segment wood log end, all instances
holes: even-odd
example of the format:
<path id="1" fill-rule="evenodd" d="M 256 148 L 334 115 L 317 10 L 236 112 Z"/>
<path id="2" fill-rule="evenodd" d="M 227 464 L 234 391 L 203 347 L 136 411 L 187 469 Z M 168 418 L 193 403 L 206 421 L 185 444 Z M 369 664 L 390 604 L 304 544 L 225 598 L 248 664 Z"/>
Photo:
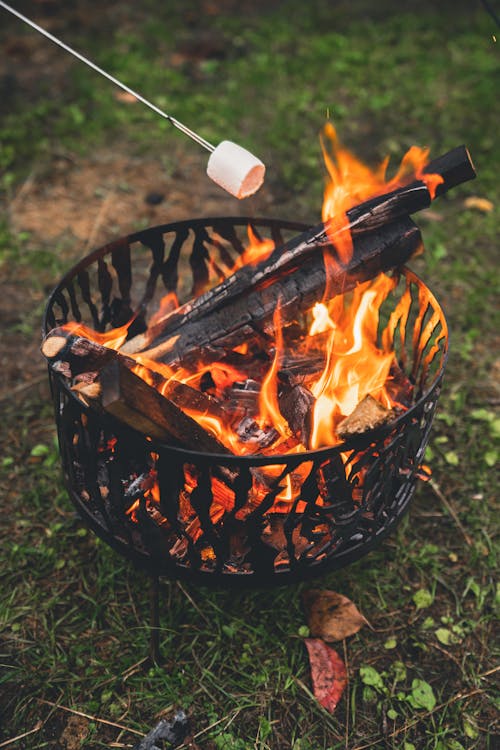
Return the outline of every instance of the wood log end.
<path id="1" fill-rule="evenodd" d="M 41 351 L 44 356 L 48 359 L 54 359 L 62 350 L 65 346 L 67 342 L 66 338 L 57 334 L 53 335 L 50 332 L 44 340 L 41 346 Z"/>
<path id="2" fill-rule="evenodd" d="M 386 408 L 370 395 L 367 395 L 356 407 L 352 413 L 339 423 L 336 429 L 336 434 L 342 439 L 347 439 L 351 437 L 361 435 L 365 432 L 380 426 L 391 420 L 394 416 L 393 410 Z"/>

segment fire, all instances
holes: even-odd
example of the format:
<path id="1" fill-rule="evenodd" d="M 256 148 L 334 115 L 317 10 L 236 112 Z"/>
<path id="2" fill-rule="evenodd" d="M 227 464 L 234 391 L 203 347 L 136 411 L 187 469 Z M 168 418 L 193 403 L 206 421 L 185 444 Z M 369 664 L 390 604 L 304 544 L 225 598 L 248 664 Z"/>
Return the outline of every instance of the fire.
<path id="1" fill-rule="evenodd" d="M 115 350 L 119 350 L 127 338 L 128 331 L 135 317 L 134 315 L 125 325 L 111 329 L 103 333 L 96 331 L 81 323 L 71 321 L 66 324 L 65 328 L 69 333 L 89 339 L 108 348 Z"/>
<path id="2" fill-rule="evenodd" d="M 357 405 L 366 395 L 371 395 L 385 405 L 389 400 L 384 388 L 395 356 L 391 347 L 387 352 L 376 345 L 379 322 L 379 311 L 381 304 L 396 284 L 396 280 L 381 274 L 374 282 L 368 282 L 359 286 L 354 290 L 351 303 L 345 311 L 337 310 L 334 324 L 325 306 L 321 306 L 324 330 L 331 330 L 326 346 L 327 357 L 324 369 L 317 381 L 310 388 L 316 399 L 311 440 L 311 448 L 336 444 L 335 427 L 342 418 L 352 413 Z M 315 331 L 316 318 L 309 332 Z"/>
<path id="3" fill-rule="evenodd" d="M 262 260 L 268 257 L 274 248 L 274 242 L 270 239 L 259 239 L 252 228 L 248 226 L 247 231 L 248 233 L 249 243 L 242 254 L 238 258 L 234 265 L 232 270 L 233 272 L 245 265 L 255 265 Z"/>
<path id="4" fill-rule="evenodd" d="M 242 455 L 258 452 L 270 455 L 296 453 L 341 443 L 336 427 L 369 395 L 387 408 L 405 408 L 390 394 L 391 368 L 395 364 L 394 333 L 399 320 L 408 318 L 410 299 L 405 293 L 382 331 L 379 318 L 380 307 L 396 286 L 397 279 L 380 274 L 375 280 L 360 284 L 350 293 L 316 301 L 309 312 L 307 326 L 300 322 L 300 333 L 290 333 L 291 328 L 283 323 L 278 299 L 273 320 L 274 336 L 256 364 L 249 342 L 241 341 L 230 353 L 239 366 L 223 361 L 199 362 L 197 368 L 173 367 L 137 354 L 134 372 L 168 398 L 176 383 L 203 395 L 204 403 L 218 407 L 213 409 L 188 405 L 182 410 L 233 454 Z M 411 147 L 393 178 L 386 179 L 388 158 L 372 170 L 342 146 L 332 125 L 327 124 L 321 141 L 329 181 L 325 191 L 322 215 L 341 262 L 346 262 L 353 251 L 347 212 L 356 204 L 395 189 L 416 179 L 424 180 L 432 194 L 442 179 L 439 175 L 426 175 L 423 171 L 428 160 L 428 150 Z M 281 476 L 284 466 L 277 464 L 252 478 L 257 501 L 270 493 L 273 497 L 272 509 L 276 510 L 283 504 L 297 503 L 298 511 L 305 504 L 299 493 L 310 467 L 303 463 L 297 472 Z M 126 340 L 131 322 L 102 334 L 75 322 L 65 326 L 71 332 L 118 351 Z M 310 423 L 298 433 L 284 415 L 283 396 L 295 388 L 310 405 Z M 249 244 L 230 271 L 260 262 L 274 250 L 272 239 L 261 239 L 248 227 Z M 234 506 L 234 492 L 216 478 L 212 478 L 214 519 Z M 319 363 L 315 372 L 308 372 L 298 383 L 285 377 L 287 363 L 294 358 Z M 149 319 L 150 327 L 159 324 L 179 307 L 176 295 L 170 292 L 162 299 L 159 310 Z M 149 509 L 159 504 L 158 487 L 154 480 L 145 495 Z M 133 501 L 127 512 L 134 520 L 140 506 L 139 501 Z M 246 399 L 240 408 L 237 396 L 243 393 Z M 236 407 L 224 408 L 235 399 Z"/>
<path id="5" fill-rule="evenodd" d="M 282 415 L 279 407 L 277 381 L 277 375 L 279 368 L 279 364 L 284 348 L 279 304 L 275 312 L 273 320 L 275 331 L 275 355 L 271 366 L 263 380 L 260 392 L 259 400 L 260 412 L 259 422 L 260 426 L 271 425 L 278 431 L 281 437 L 285 439 L 289 436 L 290 432 L 286 422 Z"/>
<path id="6" fill-rule="evenodd" d="M 337 249 L 340 259 L 344 264 L 351 257 L 353 248 L 351 235 L 348 230 L 349 222 L 347 211 L 354 206 L 366 200 L 394 190 L 416 179 L 424 181 L 433 199 L 437 186 L 444 181 L 441 175 L 424 173 L 424 169 L 429 160 L 429 149 L 412 146 L 405 155 L 394 177 L 389 180 L 385 179 L 390 157 L 385 158 L 376 168 L 370 169 L 340 143 L 334 126 L 329 121 L 324 129 L 324 135 L 321 140 L 324 159 L 329 178 L 325 189 L 322 211 L 323 222 L 329 222 L 328 229 L 331 242 Z"/>

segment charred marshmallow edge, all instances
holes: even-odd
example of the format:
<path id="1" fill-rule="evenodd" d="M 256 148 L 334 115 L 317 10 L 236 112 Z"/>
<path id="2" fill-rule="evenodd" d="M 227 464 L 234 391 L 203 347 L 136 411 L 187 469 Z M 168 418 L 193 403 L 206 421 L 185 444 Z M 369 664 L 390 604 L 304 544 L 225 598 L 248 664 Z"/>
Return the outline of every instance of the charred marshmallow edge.
<path id="1" fill-rule="evenodd" d="M 208 161 L 207 174 L 213 181 L 229 193 L 239 199 L 245 198 L 252 195 L 260 188 L 264 181 L 265 171 L 265 166 L 258 158 L 242 147 L 230 141 L 223 141 L 212 152 Z"/>

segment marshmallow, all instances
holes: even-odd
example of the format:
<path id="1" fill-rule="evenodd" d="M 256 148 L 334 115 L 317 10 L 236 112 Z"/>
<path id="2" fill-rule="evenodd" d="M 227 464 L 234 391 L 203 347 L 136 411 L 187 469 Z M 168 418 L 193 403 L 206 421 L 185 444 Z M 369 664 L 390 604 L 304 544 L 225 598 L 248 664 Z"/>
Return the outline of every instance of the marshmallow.
<path id="1" fill-rule="evenodd" d="M 207 174 L 213 181 L 232 195 L 240 199 L 247 197 L 255 193 L 263 184 L 265 172 L 265 165 L 255 156 L 240 146 L 230 141 L 223 141 L 212 152 L 208 161 Z"/>

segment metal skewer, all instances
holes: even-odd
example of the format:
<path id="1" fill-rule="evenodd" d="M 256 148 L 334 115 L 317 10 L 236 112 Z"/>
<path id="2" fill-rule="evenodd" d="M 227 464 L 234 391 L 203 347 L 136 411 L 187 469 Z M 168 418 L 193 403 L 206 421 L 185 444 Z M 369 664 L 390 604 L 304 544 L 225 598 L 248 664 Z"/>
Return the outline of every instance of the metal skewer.
<path id="1" fill-rule="evenodd" d="M 216 147 L 175 118 L 168 114 L 78 52 L 60 40 L 31 20 L 0 0 L 0 6 L 9 12 L 75 57 L 158 114 L 169 121 L 176 128 L 207 150 L 211 153 L 207 167 L 207 175 L 217 184 L 233 196 L 241 199 L 254 194 L 263 184 L 265 173 L 265 165 L 250 152 L 237 144 L 227 140 L 223 141 Z"/>
<path id="2" fill-rule="evenodd" d="M 107 72 L 82 54 L 72 48 L 40 26 L 11 7 L 1 0 L 0 1 L 0 6 L 40 33 L 53 42 L 122 89 L 133 96 L 152 110 L 167 120 L 175 127 L 210 152 L 214 151 L 216 147 L 175 118 L 166 113 L 154 104 Z"/>

